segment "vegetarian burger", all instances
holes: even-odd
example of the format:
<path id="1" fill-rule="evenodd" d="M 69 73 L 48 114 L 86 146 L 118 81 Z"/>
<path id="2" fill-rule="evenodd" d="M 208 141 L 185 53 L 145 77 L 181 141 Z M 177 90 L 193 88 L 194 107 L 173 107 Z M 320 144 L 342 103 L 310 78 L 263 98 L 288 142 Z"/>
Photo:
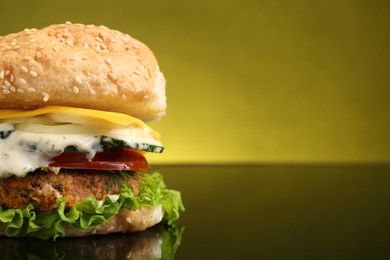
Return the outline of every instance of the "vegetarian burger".
<path id="1" fill-rule="evenodd" d="M 65 23 L 40 29 L 26 29 L 21 32 L 0 37 L 0 235 L 13 237 L 30 236 L 46 239 L 64 236 L 82 236 L 120 232 L 141 231 L 162 221 L 171 224 L 179 217 L 179 212 L 184 210 L 179 192 L 167 189 L 160 174 L 151 170 L 145 158 L 145 153 L 160 153 L 164 150 L 158 133 L 149 127 L 144 122 L 156 120 L 163 116 L 166 110 L 165 81 L 153 53 L 142 43 L 123 33 L 100 26 Z"/>

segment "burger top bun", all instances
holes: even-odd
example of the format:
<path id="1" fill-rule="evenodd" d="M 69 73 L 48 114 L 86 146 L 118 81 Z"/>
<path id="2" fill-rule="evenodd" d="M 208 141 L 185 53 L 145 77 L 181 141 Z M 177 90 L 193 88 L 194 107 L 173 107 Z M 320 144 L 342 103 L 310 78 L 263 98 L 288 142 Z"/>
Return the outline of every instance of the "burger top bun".
<path id="1" fill-rule="evenodd" d="M 26 29 L 21 32 L 7 35 L 0 38 L 0 109 L 8 108 L 21 109 L 34 109 L 50 105 L 68 106 L 118 112 L 128 114 L 145 121 L 150 121 L 158 119 L 165 114 L 166 107 L 165 86 L 165 79 L 151 50 L 141 42 L 121 32 L 102 26 L 76 24 L 66 23 L 67 24 L 52 25 L 42 29 Z"/>

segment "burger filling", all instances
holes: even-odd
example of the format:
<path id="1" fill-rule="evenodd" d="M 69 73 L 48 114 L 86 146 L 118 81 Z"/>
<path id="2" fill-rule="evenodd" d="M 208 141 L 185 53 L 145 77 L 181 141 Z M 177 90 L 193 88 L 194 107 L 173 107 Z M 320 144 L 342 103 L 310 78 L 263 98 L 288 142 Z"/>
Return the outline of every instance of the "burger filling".
<path id="1" fill-rule="evenodd" d="M 150 168 L 143 154 L 147 152 L 161 153 L 164 149 L 159 140 L 159 134 L 137 119 L 127 115 L 109 112 L 58 106 L 51 106 L 32 111 L 16 110 L 0 110 L 0 234 L 16 236 L 32 236 L 45 238 L 65 236 L 64 225 L 72 224 L 75 228 L 87 229 L 106 222 L 109 218 L 118 213 L 121 208 L 136 210 L 140 205 L 155 206 L 162 206 L 165 220 L 170 224 L 178 218 L 179 211 L 184 209 L 181 202 L 180 193 L 166 188 L 161 176 L 157 173 L 147 174 L 141 172 Z"/>
<path id="2" fill-rule="evenodd" d="M 76 168 L 80 167 L 79 161 L 85 162 L 83 168 L 87 167 L 87 162 L 91 162 L 87 169 L 94 169 L 93 164 L 99 169 L 114 170 L 141 170 L 146 168 L 132 167 L 128 164 L 123 164 L 119 167 L 115 167 L 113 159 L 122 159 L 127 152 L 117 152 L 123 149 L 130 149 L 135 152 L 155 152 L 159 153 L 163 151 L 163 147 L 158 140 L 158 134 L 137 119 L 130 117 L 122 117 L 123 122 L 115 122 L 112 117 L 92 118 L 77 112 L 85 110 L 75 109 L 63 112 L 63 107 L 48 107 L 48 108 L 35 110 L 35 113 L 20 111 L 5 110 L 0 116 L 0 158 L 2 162 L 0 166 L 0 177 L 8 177 L 13 175 L 21 177 L 37 169 L 46 167 Z M 97 161 L 104 161 L 106 157 L 112 157 L 110 168 L 107 163 L 101 163 L 99 168 Z M 141 156 L 133 155 L 128 158 L 137 159 Z M 117 153 L 110 155 L 113 150 Z M 108 112 L 99 111 L 100 114 Z M 74 167 L 71 162 L 75 163 Z M 17 118 L 10 117 L 17 116 Z"/>

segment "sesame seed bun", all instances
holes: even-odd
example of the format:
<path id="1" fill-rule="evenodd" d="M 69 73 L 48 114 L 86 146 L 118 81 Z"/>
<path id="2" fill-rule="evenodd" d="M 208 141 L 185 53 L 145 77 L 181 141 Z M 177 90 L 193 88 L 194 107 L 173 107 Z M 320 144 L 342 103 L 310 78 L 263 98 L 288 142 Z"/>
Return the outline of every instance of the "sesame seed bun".
<path id="1" fill-rule="evenodd" d="M 107 234 L 120 232 L 124 233 L 131 232 L 143 231 L 159 223 L 162 219 L 164 214 L 162 210 L 161 206 L 152 207 L 146 206 L 140 206 L 140 208 L 136 210 L 121 209 L 118 214 L 112 217 L 105 223 L 89 229 L 77 229 L 69 225 L 65 225 L 65 231 L 66 237 L 80 237 L 98 234 L 102 235 Z"/>
<path id="2" fill-rule="evenodd" d="M 128 114 L 146 121 L 156 120 L 165 114 L 166 107 L 165 86 L 165 79 L 160 70 L 154 55 L 147 46 L 126 34 L 100 26 L 65 23 L 67 24 L 52 25 L 42 29 L 26 29 L 21 32 L 0 37 L 0 108 L 34 109 L 50 105 L 61 105 L 117 112 Z"/>

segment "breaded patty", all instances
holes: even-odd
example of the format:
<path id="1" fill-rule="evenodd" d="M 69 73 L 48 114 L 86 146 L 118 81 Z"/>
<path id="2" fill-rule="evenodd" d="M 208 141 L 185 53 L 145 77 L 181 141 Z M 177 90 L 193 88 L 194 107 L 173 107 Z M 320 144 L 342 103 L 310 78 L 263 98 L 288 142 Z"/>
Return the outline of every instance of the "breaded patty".
<path id="1" fill-rule="evenodd" d="M 57 198 L 67 198 L 66 209 L 70 209 L 75 204 L 92 195 L 98 200 L 102 200 L 106 194 L 116 194 L 120 193 L 120 187 L 124 184 L 130 188 L 135 196 L 139 193 L 139 184 L 141 180 L 140 175 L 135 172 L 101 171 L 91 170 L 77 170 L 61 169 L 59 173 L 55 173 L 47 170 L 39 170 L 28 174 L 22 178 L 9 177 L 0 180 L 0 205 L 6 208 L 21 209 L 26 208 L 29 204 L 33 205 L 36 212 L 43 212 L 52 210 L 58 208 Z"/>

